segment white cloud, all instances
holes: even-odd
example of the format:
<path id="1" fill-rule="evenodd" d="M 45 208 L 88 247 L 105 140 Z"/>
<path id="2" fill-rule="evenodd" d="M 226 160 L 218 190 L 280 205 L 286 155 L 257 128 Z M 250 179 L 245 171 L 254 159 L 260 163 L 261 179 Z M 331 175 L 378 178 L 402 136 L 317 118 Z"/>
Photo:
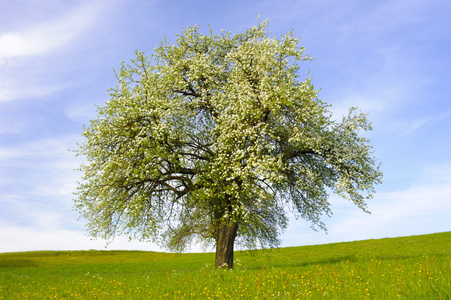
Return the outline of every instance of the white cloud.
<path id="1" fill-rule="evenodd" d="M 57 19 L 40 23 L 41 24 L 35 24 L 28 29 L 20 32 L 16 32 L 4 33 L 0 35 L 0 57 L 8 59 L 17 57 L 37 55 L 50 52 L 68 44 L 68 43 L 81 34 L 93 23 L 98 13 L 98 8 L 91 4 L 86 4 L 63 16 Z"/>
<path id="2" fill-rule="evenodd" d="M 352 240 L 372 238 L 393 237 L 405 235 L 432 233 L 451 230 L 451 222 L 449 213 L 451 210 L 451 186 L 449 181 L 446 185 L 433 185 L 417 187 L 404 191 L 399 191 L 380 194 L 372 201 L 369 207 L 372 213 L 371 215 L 363 214 L 356 210 L 352 210 L 348 209 L 341 217 L 342 220 L 334 224 L 330 231 L 330 235 L 340 236 L 340 239 L 348 240 Z"/>
<path id="3" fill-rule="evenodd" d="M 21 31 L 0 33 L 0 103 L 25 98 L 42 98 L 67 88 L 72 82 L 63 83 L 61 78 L 68 73 L 67 68 L 71 61 L 71 54 L 79 45 L 73 44 L 85 34 L 88 29 L 93 27 L 103 9 L 99 2 L 87 2 L 81 5 L 60 17 L 38 23 L 29 25 L 29 27 Z M 63 49 L 72 46 L 65 54 L 64 59 L 56 55 L 61 53 Z M 56 72 L 60 76 L 55 76 Z"/>
<path id="4" fill-rule="evenodd" d="M 70 103 L 69 104 L 66 110 L 66 115 L 71 121 L 79 123 L 86 123 L 90 120 L 94 119 L 95 118 L 97 114 L 97 110 L 96 106 L 91 103 L 88 103 L 76 102 L 75 101 Z M 99 104 L 100 103 L 104 101 L 104 99 L 99 100 Z"/>
<path id="5" fill-rule="evenodd" d="M 68 135 L 53 139 L 46 139 L 23 144 L 15 147 L 4 147 L 0 148 L 0 163 L 4 167 L 0 175 L 4 180 L 0 183 L 0 187 L 8 188 L 10 189 L 24 185 L 23 190 L 15 193 L 28 195 L 34 199 L 43 197 L 45 202 L 54 199 L 62 203 L 70 202 L 72 198 L 72 194 L 76 189 L 77 181 L 80 180 L 80 173 L 75 171 L 79 166 L 81 161 L 68 147 L 75 148 L 77 140 L 80 136 Z M 22 181 L 16 180 L 20 177 Z M 16 178 L 14 181 L 10 178 Z"/>
<path id="6" fill-rule="evenodd" d="M 66 85 L 46 85 L 42 84 L 41 79 L 37 76 L 34 78 L 26 78 L 30 74 L 26 74 L 23 78 L 5 77 L 0 75 L 0 79 L 3 80 L 0 84 L 0 103 L 20 99 L 31 97 L 38 99 L 54 93 L 60 91 L 66 87 Z M 15 131 L 18 129 L 13 129 L 11 130 Z"/>
<path id="7" fill-rule="evenodd" d="M 75 156 L 69 151 L 68 147 L 73 147 L 79 137 L 78 135 L 68 134 L 68 135 L 55 138 L 42 139 L 30 142 L 25 142 L 19 146 L 11 147 L 4 147 L 0 148 L 0 160 L 6 160 L 10 163 L 21 164 L 27 164 L 25 159 L 30 158 L 51 158 L 55 160 L 61 159 L 66 160 Z"/>
<path id="8" fill-rule="evenodd" d="M 105 250 L 106 241 L 102 240 L 92 240 L 88 237 L 84 235 L 82 231 L 70 230 L 59 228 L 48 229 L 24 227 L 10 224 L 0 224 L 0 239 L 3 243 L 0 243 L 0 252 L 32 251 L 39 250 L 88 250 L 90 249 Z M 117 237 L 113 242 L 108 245 L 107 250 L 135 250 L 158 251 L 162 251 L 161 247 L 149 242 L 128 241 L 127 237 Z"/>
<path id="9" fill-rule="evenodd" d="M 290 220 L 289 227 L 283 236 L 283 246 L 289 246 L 306 245 L 390 237 L 416 235 L 447 231 L 451 230 L 451 175 L 451 164 L 446 164 L 422 170 L 425 180 L 420 181 L 424 183 L 402 190 L 397 190 L 388 192 L 376 193 L 374 199 L 367 201 L 371 214 L 366 214 L 349 202 L 337 196 L 331 197 L 333 215 L 329 220 L 326 216 L 323 220 L 328 228 L 328 234 L 321 232 L 312 232 L 309 227 L 309 223 L 302 221 Z"/>

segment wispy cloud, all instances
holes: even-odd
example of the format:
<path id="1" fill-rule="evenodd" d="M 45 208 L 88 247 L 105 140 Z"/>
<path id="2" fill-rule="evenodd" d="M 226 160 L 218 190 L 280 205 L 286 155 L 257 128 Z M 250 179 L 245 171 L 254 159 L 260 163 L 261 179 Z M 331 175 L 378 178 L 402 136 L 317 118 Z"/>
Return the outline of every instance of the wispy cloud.
<path id="1" fill-rule="evenodd" d="M 73 101 L 75 102 L 70 103 L 66 109 L 65 113 L 66 115 L 71 121 L 79 123 L 85 123 L 85 124 L 90 120 L 94 119 L 95 118 L 97 113 L 97 109 L 96 106 L 91 103 L 84 103 L 81 101 L 77 102 Z M 98 103 L 102 103 L 106 99 L 99 99 Z"/>
<path id="2" fill-rule="evenodd" d="M 91 4 L 86 4 L 77 8 L 73 11 L 55 19 L 36 24 L 27 29 L 20 32 L 12 32 L 0 34 L 0 57 L 7 60 L 18 57 L 36 55 L 48 53 L 66 45 L 84 32 L 88 28 L 92 25 L 98 13 L 98 7 Z"/>
<path id="3" fill-rule="evenodd" d="M 0 227 L 6 227 L 13 226 L 13 228 L 2 228 L 2 235 L 10 235 L 7 240 L 11 243 L 16 243 L 17 239 L 12 237 L 11 231 L 19 230 L 18 235 L 41 235 L 44 239 L 52 233 L 63 234 L 64 228 L 81 227 L 76 224 L 77 216 L 72 210 L 72 199 L 80 174 L 73 170 L 79 166 L 80 161 L 66 148 L 75 144 L 74 137 L 70 135 L 55 139 L 43 139 L 23 144 L 17 147 L 0 147 L 0 163 L 2 167 L 0 171 Z M 25 227 L 34 228 L 35 233 L 26 233 Z M 43 244 L 31 238 L 39 247 L 46 248 Z M 30 240 L 23 240 L 23 246 L 29 245 Z"/>
<path id="4" fill-rule="evenodd" d="M 332 218 L 323 217 L 328 229 L 328 235 L 323 232 L 312 233 L 307 222 L 292 219 L 286 232 L 283 236 L 283 246 L 296 246 L 302 244 L 317 244 L 378 238 L 425 234 L 435 232 L 449 231 L 451 227 L 451 221 L 449 213 L 451 209 L 451 187 L 450 164 L 442 164 L 428 167 L 422 170 L 424 180 L 419 180 L 422 184 L 415 184 L 407 188 L 402 188 L 393 191 L 376 193 L 374 199 L 367 201 L 370 214 L 365 213 L 349 202 L 333 194 L 331 200 L 333 214 Z"/>
<path id="5" fill-rule="evenodd" d="M 422 234 L 432 232 L 439 232 L 449 230 L 451 223 L 449 216 L 446 212 L 451 211 L 451 203 L 449 197 L 451 193 L 451 182 L 446 182 L 446 184 L 433 184 L 416 187 L 406 190 L 379 194 L 370 204 L 371 215 L 363 214 L 356 210 L 347 209 L 340 217 L 339 221 L 333 223 L 330 234 L 336 238 L 350 240 L 356 240 L 370 237 L 374 238 L 391 237 L 413 234 Z M 415 232 L 411 229 L 415 228 Z"/>
<path id="6" fill-rule="evenodd" d="M 59 91 L 68 85 L 57 82 L 56 78 L 61 76 L 64 66 L 58 66 L 62 69 L 56 71 L 51 67 L 55 65 L 54 58 L 55 52 L 73 44 L 90 28 L 94 25 L 102 7 L 87 1 L 86 3 L 61 16 L 54 18 L 47 16 L 50 20 L 28 25 L 29 27 L 20 31 L 6 32 L 0 33 L 0 82 L 0 103 L 29 97 L 40 98 Z M 61 75 L 56 77 L 55 73 L 59 73 Z"/>
<path id="7" fill-rule="evenodd" d="M 29 227 L 24 227 L 16 225 L 4 224 L 0 224 L 0 239 L 3 243 L 0 243 L 0 252 L 24 251 L 45 250 L 73 250 L 104 249 L 107 244 L 105 240 L 92 240 L 81 232 L 76 230 L 69 230 L 61 228 L 54 228 L 46 230 L 39 228 L 34 229 Z M 135 250 L 158 251 L 163 251 L 160 247 L 152 243 L 133 241 L 129 242 L 127 238 L 122 236 L 117 238 L 107 246 L 109 250 Z"/>
<path id="8" fill-rule="evenodd" d="M 56 92 L 62 90 L 65 86 L 49 86 L 43 85 L 40 78 L 29 79 L 25 74 L 25 78 L 20 79 L 11 77 L 7 78 L 0 75 L 0 80 L 4 80 L 0 85 L 0 102 L 6 102 L 14 100 L 27 98 L 31 97 L 39 99 Z M 13 133 L 17 131 L 17 126 L 13 129 Z"/>
<path id="9" fill-rule="evenodd" d="M 17 147 L 0 147 L 0 163 L 2 167 L 0 171 L 0 196 L 4 206 L 8 202 L 7 208 L 0 211 L 0 218 L 6 218 L 20 222 L 26 222 L 38 226 L 43 223 L 38 220 L 42 215 L 46 215 L 46 219 L 53 219 L 49 215 L 66 215 L 65 211 L 71 212 L 73 193 L 80 178 L 80 173 L 73 171 L 80 166 L 81 160 L 75 157 L 73 153 L 68 151 L 67 147 L 75 147 L 76 137 L 70 135 L 52 139 L 43 139 L 21 145 Z"/>

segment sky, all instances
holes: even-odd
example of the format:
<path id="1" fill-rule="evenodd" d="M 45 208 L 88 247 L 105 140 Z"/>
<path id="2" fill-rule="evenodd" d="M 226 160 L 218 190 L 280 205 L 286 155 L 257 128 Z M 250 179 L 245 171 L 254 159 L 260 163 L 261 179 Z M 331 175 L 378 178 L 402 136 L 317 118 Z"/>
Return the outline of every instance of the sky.
<path id="1" fill-rule="evenodd" d="M 0 0 L 0 252 L 43 250 L 69 250 L 110 249 L 166 251 L 154 243 L 131 241 L 121 235 L 109 244 L 104 240 L 91 240 L 85 229 L 86 222 L 73 209 L 74 192 L 82 174 L 77 169 L 83 160 L 72 152 L 82 140 L 83 125 L 96 117 L 96 105 L 102 106 L 108 99 L 107 89 L 117 84 L 114 72 L 122 61 L 133 59 L 135 50 L 142 50 L 149 56 L 166 35 L 170 43 L 184 27 L 199 25 L 202 32 L 226 30 L 237 34 L 257 24 L 259 13 L 262 20 L 270 19 L 269 29 L 274 36 L 281 36 L 292 28 L 314 61 L 301 63 L 302 73 L 309 70 L 320 99 L 330 104 L 334 118 L 340 119 L 350 107 L 357 106 L 373 122 L 373 131 L 365 133 L 374 148 L 374 153 L 384 173 L 384 183 L 376 186 L 377 194 L 367 202 L 371 214 L 364 213 L 351 203 L 331 194 L 330 198 L 333 216 L 323 218 L 329 232 L 311 230 L 309 222 L 292 218 L 288 227 L 281 237 L 283 247 L 427 234 L 451 230 L 451 84 L 449 74 L 451 63 L 451 29 L 449 16 L 451 2 L 446 0 L 332 1 L 284 0 L 232 1 L 132 0 L 88 1 L 38 0 Z M 192 245 L 190 252 L 201 251 L 197 245 Z"/>

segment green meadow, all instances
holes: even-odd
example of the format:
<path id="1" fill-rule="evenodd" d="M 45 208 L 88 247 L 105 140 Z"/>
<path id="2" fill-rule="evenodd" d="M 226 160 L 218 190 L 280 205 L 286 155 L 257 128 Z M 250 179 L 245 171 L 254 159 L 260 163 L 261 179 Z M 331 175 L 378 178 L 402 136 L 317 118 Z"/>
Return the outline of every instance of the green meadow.
<path id="1" fill-rule="evenodd" d="M 267 251 L 239 251 L 235 253 L 235 268 L 231 270 L 214 270 L 214 253 L 194 253 L 180 254 L 137 251 L 43 251 L 12 253 L 0 253 L 0 299 L 310 299 L 451 299 L 451 232 L 426 235 L 286 248 Z"/>

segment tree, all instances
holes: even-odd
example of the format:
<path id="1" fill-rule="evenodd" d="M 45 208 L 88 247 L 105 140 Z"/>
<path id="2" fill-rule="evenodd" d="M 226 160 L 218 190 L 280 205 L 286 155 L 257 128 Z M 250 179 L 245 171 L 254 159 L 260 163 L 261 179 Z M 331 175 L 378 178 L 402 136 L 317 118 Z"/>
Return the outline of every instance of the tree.
<path id="1" fill-rule="evenodd" d="M 360 130 L 371 130 L 365 114 L 353 110 L 339 122 L 333 120 L 327 104 L 319 99 L 309 77 L 301 81 L 299 77 L 299 62 L 310 60 L 291 30 L 279 39 L 269 37 L 267 20 L 240 34 L 223 33 L 205 35 L 199 32 L 198 27 L 190 27 L 178 35 L 174 46 L 164 40 L 149 60 L 138 50 L 130 65 L 122 63 L 116 87 L 110 89 L 110 101 L 98 109 L 98 115 L 84 131 L 85 142 L 78 147 L 77 154 L 85 157 L 88 163 L 81 166 L 83 177 L 76 193 L 75 207 L 87 221 L 91 236 L 109 239 L 120 233 L 135 238 L 160 242 L 171 250 L 182 251 L 194 241 L 216 244 L 216 268 L 225 265 L 232 269 L 234 244 L 239 243 L 245 248 L 276 247 L 280 244 L 278 236 L 288 224 L 287 212 L 291 210 L 296 216 L 311 221 L 314 228 L 326 229 L 320 216 L 331 215 L 328 193 L 332 191 L 350 200 L 366 212 L 366 201 L 374 192 L 374 185 L 382 181 L 382 174 L 374 159 L 367 139 L 359 135 Z"/>

